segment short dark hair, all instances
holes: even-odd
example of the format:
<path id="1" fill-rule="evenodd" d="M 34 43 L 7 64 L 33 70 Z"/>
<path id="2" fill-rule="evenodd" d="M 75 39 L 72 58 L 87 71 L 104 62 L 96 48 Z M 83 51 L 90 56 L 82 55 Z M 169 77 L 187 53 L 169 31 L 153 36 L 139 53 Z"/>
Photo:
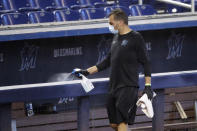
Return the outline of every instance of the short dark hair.
<path id="1" fill-rule="evenodd" d="M 114 20 L 123 20 L 123 21 L 127 26 L 128 24 L 128 17 L 126 13 L 122 10 L 118 8 L 119 9 L 116 9 L 112 11 L 111 12 L 108 17 L 110 17 L 112 14 L 114 16 Z"/>

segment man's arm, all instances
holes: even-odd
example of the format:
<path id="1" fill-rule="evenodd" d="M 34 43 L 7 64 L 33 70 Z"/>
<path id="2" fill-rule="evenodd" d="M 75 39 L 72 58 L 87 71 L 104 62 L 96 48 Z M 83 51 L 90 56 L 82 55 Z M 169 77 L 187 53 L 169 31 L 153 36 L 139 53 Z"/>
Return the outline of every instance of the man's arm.
<path id="1" fill-rule="evenodd" d="M 150 61 L 146 48 L 144 40 L 140 34 L 138 40 L 137 44 L 138 60 L 143 66 L 144 67 L 145 81 L 145 87 L 143 91 L 143 94 L 146 93 L 149 99 L 152 100 L 153 96 L 153 92 L 151 88 L 151 70 Z"/>
<path id="2" fill-rule="evenodd" d="M 86 70 L 90 73 L 88 74 L 93 74 L 98 72 L 98 68 L 95 66 L 93 66 L 89 68 Z"/>
<path id="3" fill-rule="evenodd" d="M 151 68 L 150 61 L 147 50 L 146 49 L 145 43 L 143 38 L 140 34 L 137 40 L 136 50 L 137 52 L 138 61 L 143 65 L 145 77 L 145 84 L 151 84 Z"/>
<path id="4" fill-rule="evenodd" d="M 110 65 L 110 60 L 111 54 L 109 51 L 109 53 L 105 59 L 100 63 L 87 69 L 87 71 L 90 73 L 88 74 L 93 74 L 97 72 L 101 71 L 109 67 Z"/>
<path id="5" fill-rule="evenodd" d="M 80 69 L 77 71 L 75 71 L 75 74 L 79 74 L 80 73 L 86 76 L 90 75 L 91 74 L 95 74 L 93 73 L 99 72 L 109 67 L 110 65 L 110 60 L 111 54 L 109 51 L 109 53 L 105 59 L 100 63 L 96 65 L 84 70 L 85 69 Z"/>
<path id="6" fill-rule="evenodd" d="M 87 71 L 90 73 L 88 74 L 93 74 L 103 70 L 109 67 L 110 65 L 110 61 L 111 53 L 109 53 L 105 59 L 100 63 L 87 69 Z"/>
<path id="7" fill-rule="evenodd" d="M 149 76 L 145 76 L 145 85 L 151 85 L 151 77 Z"/>

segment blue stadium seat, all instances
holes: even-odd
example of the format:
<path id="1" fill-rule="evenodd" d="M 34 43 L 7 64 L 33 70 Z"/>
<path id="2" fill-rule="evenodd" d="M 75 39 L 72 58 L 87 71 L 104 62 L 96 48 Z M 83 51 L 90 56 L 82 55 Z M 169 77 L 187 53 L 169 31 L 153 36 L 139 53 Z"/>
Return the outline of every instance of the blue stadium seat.
<path id="1" fill-rule="evenodd" d="M 14 12 L 11 10 L 5 10 L 3 4 L 2 0 L 0 0 L 0 16 L 2 14 Z"/>
<path id="2" fill-rule="evenodd" d="M 139 4 L 139 1 L 137 0 L 117 0 L 117 4 L 120 6 L 124 6 L 128 8 L 129 6 L 135 4 Z M 154 0 L 143 0 L 143 3 L 149 3 L 153 1 L 156 1 Z"/>
<path id="3" fill-rule="evenodd" d="M 54 13 L 56 21 L 60 22 L 61 21 L 74 21 L 82 19 L 81 18 L 78 10 L 72 10 L 69 9 L 65 10 L 60 10 L 54 11 Z"/>
<path id="4" fill-rule="evenodd" d="M 129 7 L 132 3 L 132 1 L 130 0 L 118 0 L 118 5 L 121 6 L 129 8 Z"/>
<path id="5" fill-rule="evenodd" d="M 129 6 L 134 5 L 135 5 L 139 4 L 139 1 L 137 0 L 117 0 L 117 5 L 122 6 L 129 8 Z M 143 4 L 150 4 L 148 5 L 152 4 L 151 5 L 155 2 L 157 1 L 153 0 L 142 0 L 143 2 Z"/>
<path id="6" fill-rule="evenodd" d="M 87 8 L 92 6 L 86 5 L 82 5 L 79 0 L 55 0 L 57 6 L 60 7 L 66 8 L 67 7 L 73 10 L 78 10 L 82 8 Z"/>
<path id="7" fill-rule="evenodd" d="M 130 12 L 129 8 L 122 6 L 108 6 L 110 7 L 105 7 L 104 10 L 107 18 L 108 16 L 112 10 L 117 9 L 118 9 L 118 8 L 122 10 L 129 16 L 130 16 Z"/>
<path id="8" fill-rule="evenodd" d="M 0 10 L 4 10 L 2 0 L 0 0 Z"/>
<path id="9" fill-rule="evenodd" d="M 95 6 L 93 7 L 98 8 L 108 6 L 108 3 L 107 5 L 106 0 L 80 0 L 82 5 L 86 5 Z"/>
<path id="10" fill-rule="evenodd" d="M 81 15 L 82 20 L 98 19 L 105 18 L 105 13 L 103 8 L 83 8 L 85 9 L 80 9 L 79 11 Z"/>
<path id="11" fill-rule="evenodd" d="M 4 25 L 11 25 L 24 24 L 28 24 L 28 18 L 27 14 L 17 13 L 9 13 L 7 14 L 2 14 L 1 17 L 3 26 Z"/>
<path id="12" fill-rule="evenodd" d="M 67 9 L 71 7 L 68 7 L 65 1 L 66 0 L 55 0 L 55 5 L 56 3 L 57 9 L 63 10 L 61 9 Z"/>
<path id="13" fill-rule="evenodd" d="M 105 14 L 105 16 L 108 17 L 110 13 L 113 9 L 113 7 L 106 7 L 104 8 Z"/>
<path id="14" fill-rule="evenodd" d="M 131 5 L 135 4 L 139 4 L 139 1 L 137 0 L 129 0 L 131 1 L 130 4 Z M 155 1 L 153 0 L 143 0 L 143 3 L 150 2 L 151 1 Z"/>
<path id="15" fill-rule="evenodd" d="M 20 2 L 17 0 L 2 0 L 2 4 L 4 8 L 4 10 L 9 10 L 11 12 L 16 12 L 20 11 L 18 12 L 34 11 L 39 10 L 38 8 L 31 7 L 31 2 L 30 4 L 29 0 L 20 0 Z"/>
<path id="16" fill-rule="evenodd" d="M 2 3 L 2 1 L 0 0 L 0 15 L 4 12 L 2 12 L 4 9 Z"/>
<path id="17" fill-rule="evenodd" d="M 53 13 L 42 11 L 39 11 L 35 12 L 29 12 L 28 15 L 30 23 L 41 23 L 50 22 L 54 22 L 54 17 Z"/>
<path id="18" fill-rule="evenodd" d="M 32 7 L 37 8 L 41 8 L 39 9 L 49 11 L 57 9 L 56 2 L 53 0 L 29 0 L 31 4 Z"/>
<path id="19" fill-rule="evenodd" d="M 148 15 L 152 15 L 157 14 L 156 10 L 150 5 L 132 5 L 128 8 L 130 8 L 131 16 L 139 16 Z"/>

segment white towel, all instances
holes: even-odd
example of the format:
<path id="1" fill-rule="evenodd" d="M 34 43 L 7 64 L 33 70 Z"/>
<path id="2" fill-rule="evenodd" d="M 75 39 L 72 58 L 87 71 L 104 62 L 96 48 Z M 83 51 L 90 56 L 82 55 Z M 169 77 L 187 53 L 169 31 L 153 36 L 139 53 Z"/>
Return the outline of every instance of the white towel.
<path id="1" fill-rule="evenodd" d="M 137 102 L 136 105 L 141 107 L 141 109 L 145 114 L 148 118 L 153 118 L 154 114 L 153 108 L 152 105 L 152 100 L 148 99 L 148 97 L 146 93 L 144 94 L 143 95 Z M 155 94 L 157 93 L 153 92 L 153 98 L 157 95 Z"/>
<path id="2" fill-rule="evenodd" d="M 94 89 L 94 86 L 90 80 L 83 75 L 81 73 L 80 75 L 82 78 L 81 84 L 85 91 L 87 93 Z"/>

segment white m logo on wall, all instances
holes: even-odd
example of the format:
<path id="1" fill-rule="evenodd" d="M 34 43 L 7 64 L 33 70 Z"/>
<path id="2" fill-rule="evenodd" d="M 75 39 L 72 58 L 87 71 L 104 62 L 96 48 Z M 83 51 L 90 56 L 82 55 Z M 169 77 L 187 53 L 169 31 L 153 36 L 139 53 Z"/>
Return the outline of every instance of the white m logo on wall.
<path id="1" fill-rule="evenodd" d="M 107 43 L 111 43 L 111 39 L 107 39 L 104 37 L 102 37 L 98 45 L 97 44 L 98 56 L 97 64 L 104 60 L 106 57 L 110 49 L 110 45 Z"/>
<path id="2" fill-rule="evenodd" d="M 167 58 L 165 59 L 175 59 L 173 58 L 181 57 L 182 51 L 183 42 L 185 37 L 186 36 L 179 34 L 175 34 L 174 31 L 168 40 L 168 49 L 169 49 Z"/>
<path id="3" fill-rule="evenodd" d="M 21 66 L 19 71 L 27 70 L 32 69 L 36 67 L 36 61 L 39 48 L 39 47 L 32 45 L 30 45 L 26 44 L 23 49 L 22 49 L 20 53 L 21 57 Z"/>

